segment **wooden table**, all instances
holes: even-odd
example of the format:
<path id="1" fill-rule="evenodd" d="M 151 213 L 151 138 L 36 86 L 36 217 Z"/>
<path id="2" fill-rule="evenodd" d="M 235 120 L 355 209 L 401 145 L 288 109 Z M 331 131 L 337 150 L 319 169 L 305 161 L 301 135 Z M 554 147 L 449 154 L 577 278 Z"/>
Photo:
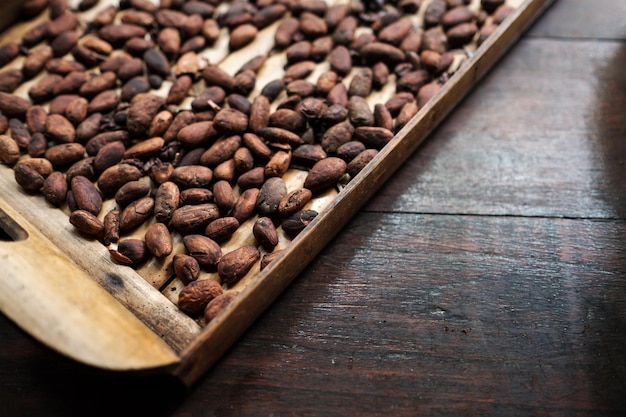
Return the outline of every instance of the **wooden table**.
<path id="1" fill-rule="evenodd" d="M 460 106 L 207 375 L 188 391 L 164 378 L 124 376 L 91 369 L 65 359 L 36 342 L 0 315 L 0 416 L 117 416 L 125 414 L 159 416 L 315 416 L 422 415 L 559 416 L 624 415 L 626 411 L 626 124 L 626 4 L 621 0 L 560 0 L 546 14 Z"/>

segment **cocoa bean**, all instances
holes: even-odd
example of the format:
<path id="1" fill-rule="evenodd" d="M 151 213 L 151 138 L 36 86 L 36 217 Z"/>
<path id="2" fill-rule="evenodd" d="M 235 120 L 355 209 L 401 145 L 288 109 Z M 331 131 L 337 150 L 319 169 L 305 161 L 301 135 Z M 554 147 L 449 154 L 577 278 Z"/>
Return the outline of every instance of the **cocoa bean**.
<path id="1" fill-rule="evenodd" d="M 331 186 L 339 182 L 340 178 L 345 174 L 347 166 L 346 162 L 342 159 L 337 157 L 328 157 L 316 163 L 307 174 L 304 184 L 304 188 L 310 189 L 313 194 L 318 193 L 327 189 Z"/>
<path id="2" fill-rule="evenodd" d="M 257 196 L 256 207 L 261 216 L 273 216 L 277 214 L 279 205 L 281 201 L 287 194 L 287 188 L 285 183 L 281 177 L 269 177 L 261 187 Z"/>
<path id="3" fill-rule="evenodd" d="M 21 70 L 13 68 L 15 69 L 8 69 L 4 71 L 0 72 L 0 92 L 5 93 L 12 93 L 22 82 L 24 78 Z"/>
<path id="4" fill-rule="evenodd" d="M 14 176 L 16 183 L 22 187 L 25 191 L 30 192 L 38 192 L 43 186 L 45 180 L 44 176 L 40 174 L 37 170 L 26 164 L 21 164 L 19 163 L 14 166 Z"/>
<path id="5" fill-rule="evenodd" d="M 45 133 L 49 138 L 58 143 L 70 143 L 75 141 L 75 128 L 69 120 L 60 114 L 51 114 L 46 118 L 45 125 Z"/>
<path id="6" fill-rule="evenodd" d="M 279 214 L 283 217 L 288 217 L 298 211 L 302 210 L 306 204 L 310 201 L 312 197 L 312 193 L 309 189 L 305 188 L 299 188 L 290 192 L 283 197 L 279 203 L 278 208 Z"/>
<path id="7" fill-rule="evenodd" d="M 307 226 L 318 216 L 318 212 L 314 210 L 302 210 L 293 214 L 282 222 L 281 226 L 283 230 L 287 235 L 289 237 L 293 239 Z"/>
<path id="8" fill-rule="evenodd" d="M 240 225 L 239 221 L 234 217 L 225 216 L 214 220 L 207 224 L 204 233 L 206 236 L 219 243 L 222 243 L 228 240 L 239 227 Z"/>
<path id="9" fill-rule="evenodd" d="M 20 150 L 18 145 L 16 141 L 12 138 L 6 135 L 1 134 L 0 137 L 0 162 L 11 167 L 19 160 L 20 156 Z"/>
<path id="10" fill-rule="evenodd" d="M 227 160 L 232 158 L 239 147 L 241 146 L 242 140 L 241 136 L 234 135 L 219 140 L 209 147 L 202 155 L 200 159 L 201 164 L 208 167 L 214 167 Z"/>
<path id="11" fill-rule="evenodd" d="M 191 205 L 179 207 L 173 211 L 170 223 L 172 227 L 182 233 L 191 233 L 191 232 L 203 230 L 209 222 L 219 217 L 219 209 L 216 204 L 210 203 L 205 204 Z"/>
<path id="12" fill-rule="evenodd" d="M 379 150 L 373 149 L 366 149 L 353 158 L 348 164 L 346 170 L 348 174 L 352 177 L 356 176 L 377 154 Z"/>
<path id="13" fill-rule="evenodd" d="M 136 96 L 131 100 L 126 127 L 131 135 L 142 137 L 148 129 L 153 119 L 166 101 L 161 97 L 151 93 L 136 94 Z"/>
<path id="14" fill-rule="evenodd" d="M 155 197 L 155 207 L 154 209 L 155 217 L 158 222 L 167 223 L 171 220 L 174 211 L 178 208 L 180 200 L 180 191 L 177 185 L 171 181 L 165 181 L 157 189 Z"/>
<path id="15" fill-rule="evenodd" d="M 110 249 L 109 251 L 113 260 L 121 264 L 136 267 L 142 264 L 147 258 L 149 253 L 145 243 L 143 240 L 134 238 L 129 238 L 119 242 L 116 250 Z"/>
<path id="16" fill-rule="evenodd" d="M 205 236 L 197 234 L 190 234 L 183 237 L 183 243 L 187 254 L 195 258 L 201 267 L 211 269 L 216 267 L 221 260 L 222 256 L 222 251 L 220 246 L 213 240 Z"/>
<path id="17" fill-rule="evenodd" d="M 26 112 L 31 105 L 31 103 L 27 100 L 18 96 L 8 93 L 0 91 L 0 112 L 8 118 L 18 117 L 16 118 L 24 119 Z"/>
<path id="18" fill-rule="evenodd" d="M 47 201 L 51 204 L 58 207 L 65 203 L 68 189 L 67 181 L 64 174 L 59 171 L 54 171 L 45 179 L 41 190 L 42 194 Z"/>
<path id="19" fill-rule="evenodd" d="M 259 192 L 259 188 L 248 188 L 241 193 L 236 202 L 231 212 L 231 216 L 237 219 L 240 224 L 242 223 L 252 216 L 256 206 L 256 203 Z"/>
<path id="20" fill-rule="evenodd" d="M 188 148 L 192 148 L 206 144 L 217 137 L 218 133 L 213 127 L 213 121 L 204 121 L 189 124 L 183 127 L 178 131 L 177 138 L 180 143 Z"/>
<path id="21" fill-rule="evenodd" d="M 210 279 L 203 279 L 201 280 L 195 280 L 184 287 L 179 294 L 178 303 L 179 308 L 186 313 L 192 315 L 197 315 L 203 313 L 208 303 L 223 293 L 222 288 L 218 282 Z"/>
<path id="22" fill-rule="evenodd" d="M 260 253 L 256 246 L 251 245 L 247 245 L 234 250 L 223 255 L 222 256 L 218 265 L 218 274 L 221 280 L 227 285 L 232 286 L 240 280 L 251 270 L 253 266 L 260 258 Z"/>
<path id="23" fill-rule="evenodd" d="M 158 258 L 169 256 L 172 252 L 173 248 L 173 244 L 171 235 L 166 225 L 158 222 L 149 226 L 145 233 L 144 237 L 147 249 L 153 255 Z"/>
<path id="24" fill-rule="evenodd" d="M 282 177 L 287 171 L 289 167 L 291 160 L 291 152 L 280 150 L 275 152 L 267 163 L 264 168 L 264 173 L 266 178 L 273 177 Z"/>
<path id="25" fill-rule="evenodd" d="M 300 146 L 299 146 L 293 151 L 292 156 L 293 161 L 306 167 L 310 167 L 320 160 L 326 158 L 328 155 L 324 150 L 321 145 L 317 144 L 305 144 Z"/>
<path id="26" fill-rule="evenodd" d="M 93 183 L 87 178 L 83 176 L 76 176 L 71 179 L 71 190 L 78 209 L 85 210 L 97 216 L 102 209 L 103 201 L 102 196 Z"/>
<path id="27" fill-rule="evenodd" d="M 235 196 L 232 188 L 229 182 L 224 180 L 221 180 L 214 183 L 212 191 L 213 191 L 214 200 L 221 212 L 225 214 L 229 213 L 232 209 L 234 205 L 235 201 Z"/>
<path id="28" fill-rule="evenodd" d="M 62 143 L 48 148 L 45 153 L 45 158 L 49 160 L 55 168 L 62 167 L 66 167 L 84 158 L 85 152 L 84 146 L 78 143 Z"/>
<path id="29" fill-rule="evenodd" d="M 110 167 L 101 173 L 98 179 L 98 187 L 105 196 L 112 196 L 123 185 L 130 181 L 138 180 L 142 175 L 141 171 L 136 167 L 132 165 L 122 163 Z"/>
<path id="30" fill-rule="evenodd" d="M 104 225 L 101 220 L 92 213 L 88 211 L 79 209 L 71 212 L 69 218 L 69 222 L 80 232 L 86 235 L 96 237 L 100 237 L 104 230 Z"/>
<path id="31" fill-rule="evenodd" d="M 238 295 L 238 291 L 233 291 L 231 290 L 220 295 L 216 297 L 208 303 L 204 312 L 203 316 L 206 322 L 210 322 L 214 319 L 223 311 L 235 300 Z"/>
<path id="32" fill-rule="evenodd" d="M 197 280 L 200 274 L 200 267 L 196 259 L 189 255 L 181 253 L 174 255 L 172 262 L 174 272 L 177 278 L 181 280 L 185 285 Z"/>

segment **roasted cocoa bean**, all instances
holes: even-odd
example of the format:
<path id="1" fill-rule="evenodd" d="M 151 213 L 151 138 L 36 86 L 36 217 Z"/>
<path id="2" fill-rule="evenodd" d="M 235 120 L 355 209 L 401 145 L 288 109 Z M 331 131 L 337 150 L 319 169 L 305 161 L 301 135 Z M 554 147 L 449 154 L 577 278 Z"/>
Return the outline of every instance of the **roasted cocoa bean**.
<path id="1" fill-rule="evenodd" d="M 222 251 L 220 246 L 213 240 L 205 236 L 197 234 L 190 234 L 183 237 L 183 242 L 187 254 L 195 258 L 201 267 L 211 269 L 215 268 L 221 260 L 222 256 Z"/>
<path id="2" fill-rule="evenodd" d="M 341 177 L 345 174 L 347 166 L 346 162 L 342 159 L 337 157 L 328 157 L 316 163 L 307 174 L 304 184 L 304 188 L 310 189 L 312 193 L 318 193 L 324 191 L 333 185 L 338 183 Z"/>
<path id="3" fill-rule="evenodd" d="M 226 284 L 230 286 L 234 285 L 250 271 L 255 263 L 260 259 L 260 252 L 256 246 L 251 245 L 247 245 L 234 250 L 223 255 L 222 256 L 217 266 L 220 279 Z"/>
<path id="4" fill-rule="evenodd" d="M 208 303 L 204 312 L 203 316 L 206 322 L 209 322 L 214 319 L 232 303 L 237 297 L 239 293 L 231 290 L 220 295 L 216 297 Z"/>
<path id="5" fill-rule="evenodd" d="M 180 191 L 177 185 L 171 181 L 166 181 L 161 184 L 156 191 L 154 213 L 155 211 L 155 217 L 158 222 L 169 223 L 175 210 L 178 208 L 180 200 Z"/>
<path id="6" fill-rule="evenodd" d="M 281 225 L 282 229 L 287 235 L 289 237 L 293 239 L 307 226 L 318 216 L 318 212 L 314 210 L 302 210 L 293 214 L 289 217 L 282 221 Z"/>
<path id="7" fill-rule="evenodd" d="M 96 237 L 100 237 L 104 230 L 104 225 L 101 220 L 92 213 L 88 211 L 79 209 L 71 212 L 69 218 L 69 222 L 80 232 L 86 235 Z"/>
<path id="8" fill-rule="evenodd" d="M 219 243 L 227 241 L 239 227 L 240 225 L 239 221 L 234 217 L 227 216 L 225 217 L 221 217 L 210 222 L 206 227 L 204 233 L 206 236 Z"/>
<path id="9" fill-rule="evenodd" d="M 83 176 L 76 176 L 71 179 L 71 190 L 78 209 L 85 210 L 97 216 L 101 211 L 103 203 L 103 199 L 101 194 L 92 182 L 87 178 Z"/>
<path id="10" fill-rule="evenodd" d="M 45 151 L 45 158 L 49 160 L 55 168 L 64 167 L 71 165 L 83 159 L 85 155 L 85 150 L 84 146 L 78 143 L 61 143 L 63 144 L 56 145 L 49 148 Z"/>
<path id="11" fill-rule="evenodd" d="M 181 280 L 185 285 L 197 280 L 200 274 L 200 267 L 196 259 L 189 255 L 180 253 L 174 255 L 172 262 L 174 272 L 177 278 Z"/>
<path id="12" fill-rule="evenodd" d="M 188 188 L 207 187 L 211 182 L 213 178 L 213 171 L 208 167 L 201 165 L 190 165 L 188 166 L 182 166 L 176 167 L 170 176 L 169 180 L 181 188 Z"/>
<path id="13" fill-rule="evenodd" d="M 158 258 L 162 258 L 171 255 L 173 248 L 173 243 L 171 235 L 166 225 L 162 223 L 156 222 L 149 226 L 145 233 L 144 237 L 147 248 L 151 254 Z"/>
<path id="14" fill-rule="evenodd" d="M 18 145 L 16 141 L 12 138 L 6 135 L 0 135 L 0 162 L 11 167 L 19 160 L 20 156 L 20 150 Z"/>
<path id="15" fill-rule="evenodd" d="M 113 260 L 121 264 L 133 267 L 137 267 L 143 263 L 147 258 L 149 254 L 145 243 L 143 240 L 135 238 L 127 238 L 119 242 L 116 249 L 109 248 L 109 251 Z"/>
<path id="16" fill-rule="evenodd" d="M 178 298 L 178 305 L 180 309 L 186 313 L 194 316 L 203 313 L 208 303 L 223 293 L 221 285 L 216 281 L 208 279 L 203 279 L 201 280 L 195 280 L 187 284 L 181 291 Z"/>
<path id="17" fill-rule="evenodd" d="M 108 168 L 102 172 L 98 179 L 98 187 L 105 196 L 112 196 L 123 185 L 130 181 L 138 180 L 142 175 L 141 170 L 132 165 L 124 163 L 118 164 Z"/>
<path id="18" fill-rule="evenodd" d="M 251 217 L 255 209 L 257 200 L 259 193 L 259 188 L 248 188 L 241 193 L 236 202 L 231 212 L 231 216 L 237 219 L 240 224 L 247 220 L 247 219 Z"/>
<path id="19" fill-rule="evenodd" d="M 41 191 L 45 199 L 52 205 L 59 207 L 66 202 L 66 198 L 68 187 L 65 175 L 59 171 L 54 171 L 45 179 Z"/>
<path id="20" fill-rule="evenodd" d="M 203 230 L 209 222 L 219 217 L 219 209 L 216 204 L 211 203 L 202 204 L 189 206 L 183 206 L 174 210 L 170 221 L 170 225 L 181 233 L 190 233 L 196 231 Z"/>

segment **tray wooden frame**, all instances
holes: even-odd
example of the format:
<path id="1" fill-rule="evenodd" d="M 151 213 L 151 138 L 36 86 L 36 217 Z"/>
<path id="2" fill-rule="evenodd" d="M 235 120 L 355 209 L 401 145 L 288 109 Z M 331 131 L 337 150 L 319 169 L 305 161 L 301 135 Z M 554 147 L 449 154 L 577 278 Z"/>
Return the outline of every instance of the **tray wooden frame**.
<path id="1" fill-rule="evenodd" d="M 18 187 L 9 168 L 0 165 L 0 228 L 15 241 L 0 241 L 0 258 L 3 271 L 0 275 L 0 310 L 33 337 L 64 355 L 94 367 L 127 372 L 158 372 L 172 374 L 189 386 L 206 372 L 375 193 L 497 62 L 545 9 L 551 4 L 551 0 L 523 0 L 514 12 L 485 43 L 467 59 L 440 91 L 381 151 L 369 165 L 346 185 L 321 211 L 315 220 L 293 240 L 279 257 L 247 283 L 240 295 L 221 315 L 203 327 L 178 310 L 175 305 L 134 270 L 111 262 L 107 249 L 98 242 L 86 240 L 75 232 L 63 211 L 51 209 L 42 197 L 28 195 Z"/>

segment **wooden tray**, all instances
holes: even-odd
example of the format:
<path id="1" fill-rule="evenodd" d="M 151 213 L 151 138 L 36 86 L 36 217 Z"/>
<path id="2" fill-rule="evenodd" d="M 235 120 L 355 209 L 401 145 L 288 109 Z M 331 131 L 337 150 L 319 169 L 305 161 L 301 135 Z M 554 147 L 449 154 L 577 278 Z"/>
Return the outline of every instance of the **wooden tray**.
<path id="1" fill-rule="evenodd" d="M 281 235 L 282 254 L 263 270 L 257 267 L 236 285 L 239 295 L 219 316 L 207 324 L 191 318 L 178 309 L 175 301 L 183 284 L 173 277 L 168 262 L 151 261 L 137 270 L 112 262 L 108 250 L 99 242 L 79 236 L 69 222 L 67 211 L 52 208 L 42 197 L 26 194 L 15 182 L 12 169 L 0 165 L 0 229 L 6 237 L 0 241 L 0 257 L 3 271 L 0 277 L 0 310 L 28 333 L 51 348 L 77 361 L 102 369 L 130 372 L 155 372 L 172 374 L 189 386 L 203 375 L 321 250 L 346 223 L 479 81 L 552 1 L 546 0 L 514 0 L 515 11 L 476 51 L 466 51 L 467 59 L 459 61 L 458 68 L 436 96 L 382 149 L 372 162 L 340 190 L 331 191 L 315 199 L 310 205 L 320 213 L 310 225 L 292 241 Z M 222 67 L 231 70 L 238 68 L 246 54 L 245 50 L 229 55 L 217 50 L 211 50 L 213 63 L 219 57 Z M 250 240 L 252 224 L 249 220 L 222 250 L 227 251 Z M 263 32 L 258 41 L 247 53 L 265 48 L 263 42 L 273 38 L 274 25 Z M 0 44 L 19 37 L 25 25 L 9 28 L 0 39 Z M 292 171 L 284 178 L 291 188 L 302 185 L 303 172 Z M 387 92 L 369 97 L 370 103 L 383 102 Z"/>

